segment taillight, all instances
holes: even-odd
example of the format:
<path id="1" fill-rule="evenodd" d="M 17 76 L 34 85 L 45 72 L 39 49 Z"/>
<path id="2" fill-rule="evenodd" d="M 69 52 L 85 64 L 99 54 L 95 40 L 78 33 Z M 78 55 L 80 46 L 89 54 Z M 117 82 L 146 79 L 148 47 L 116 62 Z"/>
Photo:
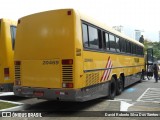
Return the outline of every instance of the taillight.
<path id="1" fill-rule="evenodd" d="M 73 83 L 63 83 L 62 86 L 64 88 L 73 88 Z"/>
<path id="2" fill-rule="evenodd" d="M 4 68 L 4 79 L 7 80 L 9 79 L 9 68 Z"/>
<path id="3" fill-rule="evenodd" d="M 14 64 L 17 65 L 21 65 L 21 61 L 15 61 Z"/>
<path id="4" fill-rule="evenodd" d="M 73 59 L 64 59 L 63 61 L 62 59 L 62 64 L 65 65 L 72 65 L 73 63 Z"/>

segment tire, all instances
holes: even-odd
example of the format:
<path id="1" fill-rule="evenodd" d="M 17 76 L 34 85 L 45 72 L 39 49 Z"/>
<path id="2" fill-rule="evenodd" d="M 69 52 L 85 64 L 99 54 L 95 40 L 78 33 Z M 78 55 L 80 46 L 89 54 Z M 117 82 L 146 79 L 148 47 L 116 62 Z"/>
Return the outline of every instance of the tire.
<path id="1" fill-rule="evenodd" d="M 114 100 L 116 93 L 116 82 L 114 78 L 112 77 L 111 81 L 109 85 L 109 93 L 108 98 L 112 100 Z"/>
<path id="2" fill-rule="evenodd" d="M 116 95 L 120 95 L 122 92 L 124 87 L 123 84 L 123 78 L 121 76 L 118 80 L 117 78 L 117 84 L 116 91 Z"/>

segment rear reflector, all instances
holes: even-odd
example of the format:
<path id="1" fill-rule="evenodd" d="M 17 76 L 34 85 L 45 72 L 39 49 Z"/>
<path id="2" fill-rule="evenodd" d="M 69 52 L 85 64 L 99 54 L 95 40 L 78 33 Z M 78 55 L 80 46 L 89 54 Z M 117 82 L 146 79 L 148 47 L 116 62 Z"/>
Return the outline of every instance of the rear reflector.
<path id="1" fill-rule="evenodd" d="M 63 61 L 62 59 L 62 64 L 65 65 L 72 65 L 73 63 L 73 59 L 64 59 Z"/>
<path id="2" fill-rule="evenodd" d="M 73 83 L 63 83 L 62 86 L 64 88 L 73 88 Z"/>
<path id="3" fill-rule="evenodd" d="M 9 68 L 4 68 L 4 79 L 7 80 L 9 79 Z"/>
<path id="4" fill-rule="evenodd" d="M 21 61 L 15 61 L 14 64 L 17 65 L 21 65 Z"/>
<path id="5" fill-rule="evenodd" d="M 71 11 L 67 11 L 67 14 L 70 15 L 73 13 Z"/>
<path id="6" fill-rule="evenodd" d="M 4 68 L 4 73 L 5 75 L 9 75 L 9 68 Z"/>

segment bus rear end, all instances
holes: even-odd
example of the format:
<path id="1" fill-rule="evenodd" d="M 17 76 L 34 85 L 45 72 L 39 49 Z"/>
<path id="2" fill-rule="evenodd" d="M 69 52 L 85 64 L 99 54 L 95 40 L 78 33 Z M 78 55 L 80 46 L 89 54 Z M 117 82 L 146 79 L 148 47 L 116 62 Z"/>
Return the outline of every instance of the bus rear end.
<path id="1" fill-rule="evenodd" d="M 74 86 L 74 78 L 73 80 L 74 72 L 73 70 L 74 66 L 74 10 L 65 9 L 63 10 L 56 10 L 39 13 L 28 16 L 21 18 L 18 22 L 18 26 L 16 39 L 15 58 L 15 78 L 14 93 L 18 96 L 33 97 L 45 99 L 62 100 L 74 100 L 74 94 L 73 90 Z"/>
<path id="2" fill-rule="evenodd" d="M 13 20 L 6 19 L 2 18 L 4 19 L 0 19 L 0 49 L 1 47 L 0 52 L 0 91 L 2 92 L 6 92 L 13 91 L 14 74 L 14 63 L 13 59 L 14 51 L 14 46 L 16 31 L 16 22 L 12 21 Z"/>

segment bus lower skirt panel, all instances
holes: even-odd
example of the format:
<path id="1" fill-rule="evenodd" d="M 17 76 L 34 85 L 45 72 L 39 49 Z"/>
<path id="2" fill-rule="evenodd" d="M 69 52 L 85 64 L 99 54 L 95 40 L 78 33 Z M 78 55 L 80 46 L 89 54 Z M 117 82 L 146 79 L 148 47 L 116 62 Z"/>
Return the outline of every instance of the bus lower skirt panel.
<path id="1" fill-rule="evenodd" d="M 16 96 L 29 97 L 37 98 L 42 99 L 52 100 L 63 101 L 77 101 L 81 102 L 103 97 L 108 96 L 109 84 L 109 82 L 104 82 L 106 83 L 103 83 L 87 87 L 79 89 L 52 89 L 40 88 L 24 87 L 18 86 L 14 86 L 14 92 Z"/>

